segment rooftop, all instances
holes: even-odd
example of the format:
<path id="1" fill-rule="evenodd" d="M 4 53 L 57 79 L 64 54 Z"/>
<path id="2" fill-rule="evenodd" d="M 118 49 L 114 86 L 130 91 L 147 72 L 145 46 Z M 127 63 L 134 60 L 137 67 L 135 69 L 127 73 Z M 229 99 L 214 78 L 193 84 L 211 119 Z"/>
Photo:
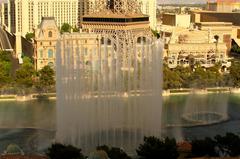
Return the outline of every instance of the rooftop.
<path id="1" fill-rule="evenodd" d="M 194 10 L 191 12 L 198 13 L 210 13 L 214 14 L 218 13 L 219 15 L 219 13 L 230 14 L 240 14 L 239 12 L 225 12 L 221 11 L 223 12 L 219 11 L 215 11 L 203 10 Z"/>

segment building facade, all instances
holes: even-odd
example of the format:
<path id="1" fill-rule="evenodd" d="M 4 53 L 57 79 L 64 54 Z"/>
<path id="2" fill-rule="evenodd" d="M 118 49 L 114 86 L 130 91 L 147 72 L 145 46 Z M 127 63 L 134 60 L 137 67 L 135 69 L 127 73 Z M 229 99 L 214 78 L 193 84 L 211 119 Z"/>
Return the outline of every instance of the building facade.
<path id="1" fill-rule="evenodd" d="M 157 18 L 156 14 L 157 6 L 157 1 L 155 0 L 139 0 L 142 4 L 141 10 L 143 14 L 145 14 L 149 16 L 150 26 L 151 28 L 155 30 L 157 25 Z"/>
<path id="2" fill-rule="evenodd" d="M 6 26 L 8 26 L 8 4 L 6 3 L 1 3 L 1 25 Z"/>
<path id="3" fill-rule="evenodd" d="M 54 17 L 59 28 L 63 23 L 68 23 L 72 26 L 81 26 L 82 16 L 88 14 L 92 4 L 96 2 L 95 0 L 8 0 L 7 3 L 3 3 L 1 9 L 1 20 L 3 24 L 7 27 L 9 32 L 16 33 L 21 33 L 24 37 L 26 33 L 31 32 L 37 27 L 37 25 L 41 23 L 41 17 Z M 141 11 L 145 14 L 149 16 L 150 26 L 152 29 L 156 29 L 156 0 L 135 0 L 140 2 L 142 7 L 141 6 Z"/>
<path id="4" fill-rule="evenodd" d="M 68 23 L 73 27 L 78 25 L 78 0 L 8 0 L 8 20 L 5 24 L 10 30 L 11 32 L 20 34 L 24 36 L 25 36 L 25 34 L 29 32 L 33 32 L 41 22 L 43 16 L 44 17 L 54 17 L 56 21 L 57 26 L 59 27 L 64 23 Z"/>
<path id="5" fill-rule="evenodd" d="M 163 25 L 167 25 L 181 27 L 187 28 L 190 27 L 190 20 L 191 18 L 189 14 L 181 14 L 167 13 L 163 13 L 162 16 L 162 23 Z"/>
<path id="6" fill-rule="evenodd" d="M 172 27 L 171 30 L 166 30 L 170 27 L 165 26 L 166 31 L 162 26 L 162 31 L 166 35 L 165 40 L 166 43 L 165 48 L 164 58 L 166 62 L 170 68 L 175 68 L 178 66 L 183 66 L 185 67 L 193 65 L 197 63 L 201 65 L 202 67 L 207 68 L 214 66 L 218 62 L 222 63 L 222 67 L 225 68 L 232 66 L 229 60 L 229 53 L 231 48 L 232 32 L 232 23 L 225 23 L 218 22 L 214 23 L 196 23 L 194 28 L 189 28 L 191 29 L 176 27 Z"/>
<path id="7" fill-rule="evenodd" d="M 52 67 L 53 69 L 55 68 L 56 56 L 56 48 L 57 40 L 59 39 L 60 35 L 60 33 L 56 23 L 53 17 L 43 17 L 42 20 L 41 24 L 40 24 L 38 29 L 36 29 L 35 34 L 35 41 L 34 52 L 35 66 L 36 70 L 40 70 L 41 69 L 45 66 L 48 65 Z"/>
<path id="8" fill-rule="evenodd" d="M 239 19 L 240 13 L 226 12 L 207 11 L 193 11 L 191 17 L 191 22 L 194 23 L 204 23 L 209 25 L 214 24 L 215 26 L 214 26 L 216 29 L 216 24 L 218 23 L 218 27 L 221 27 L 219 22 L 222 22 L 222 24 L 232 23 L 232 27 L 231 25 L 230 28 L 232 31 L 228 31 L 232 34 L 231 36 L 233 41 L 234 40 L 240 47 L 240 17 Z M 227 28 L 229 29 L 229 25 Z M 224 27 L 223 25 L 222 28 Z"/>
<path id="9" fill-rule="evenodd" d="M 240 0 L 209 0 L 208 2 L 207 9 L 210 11 L 227 12 L 240 12 Z"/>

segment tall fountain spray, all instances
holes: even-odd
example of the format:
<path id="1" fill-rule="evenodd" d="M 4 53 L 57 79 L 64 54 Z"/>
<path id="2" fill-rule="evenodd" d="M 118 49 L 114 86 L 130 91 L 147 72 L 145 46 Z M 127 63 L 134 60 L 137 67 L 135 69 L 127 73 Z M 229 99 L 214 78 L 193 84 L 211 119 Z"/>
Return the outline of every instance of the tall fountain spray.
<path id="1" fill-rule="evenodd" d="M 229 97 L 223 94 L 213 94 L 212 93 L 211 98 L 206 98 L 207 94 L 196 94 L 194 91 L 193 93 L 189 95 L 186 105 L 183 112 L 182 118 L 185 122 L 186 123 L 182 126 L 194 126 L 209 125 L 219 123 L 228 120 L 229 116 L 228 115 L 228 99 Z"/>
<path id="2" fill-rule="evenodd" d="M 161 109 L 162 104 L 161 89 L 162 78 L 161 71 L 162 60 L 161 56 L 162 50 L 162 42 L 152 37 L 146 38 L 141 37 L 133 39 L 133 43 L 127 45 L 117 42 L 121 40 L 117 36 L 113 39 L 103 37 L 94 33 L 90 33 L 86 34 L 88 41 L 83 38 L 84 33 L 76 33 L 74 34 L 64 34 L 58 43 L 57 50 L 57 134 L 56 138 L 58 142 L 75 145 L 80 147 L 86 151 L 92 151 L 96 146 L 103 145 L 110 145 L 124 148 L 126 151 L 133 152 L 137 145 L 142 141 L 144 136 L 154 136 L 159 137 L 161 134 Z M 92 36 L 92 41 L 91 46 L 87 48 L 86 42 L 90 42 Z"/>
<path id="3" fill-rule="evenodd" d="M 105 0 L 97 0 L 90 4 L 90 14 L 83 17 L 82 27 L 84 32 L 80 33 L 64 34 L 58 42 L 57 53 L 57 141 L 67 144 L 72 144 L 80 147 L 87 151 L 91 151 L 97 146 L 105 144 L 106 145 L 121 147 L 129 152 L 133 152 L 138 144 L 142 141 L 144 136 L 154 136 L 159 137 L 161 134 L 161 106 L 162 104 L 161 91 L 162 78 L 161 73 L 162 57 L 161 59 L 162 47 L 162 42 L 154 38 L 149 27 L 149 17 L 140 13 L 140 6 L 138 0 L 109 0 L 107 4 Z"/>

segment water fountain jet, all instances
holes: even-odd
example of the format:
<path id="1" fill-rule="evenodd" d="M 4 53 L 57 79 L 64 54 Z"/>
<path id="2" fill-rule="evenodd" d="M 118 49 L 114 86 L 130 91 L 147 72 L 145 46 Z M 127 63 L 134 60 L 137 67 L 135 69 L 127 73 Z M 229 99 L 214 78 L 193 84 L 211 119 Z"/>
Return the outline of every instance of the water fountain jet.
<path id="1" fill-rule="evenodd" d="M 90 48 L 87 43 L 82 43 L 82 33 L 75 34 L 64 34 L 58 43 L 57 50 L 57 130 L 56 138 L 58 142 L 75 145 L 80 147 L 86 151 L 92 151 L 96 146 L 103 145 L 109 145 L 118 147 L 122 147 L 129 152 L 135 152 L 135 148 L 140 144 L 144 136 L 153 136 L 160 137 L 161 133 L 161 109 L 162 104 L 161 89 L 161 68 L 162 60 L 161 56 L 162 50 L 162 42 L 151 37 L 144 43 L 137 43 L 137 37 L 133 38 L 134 42 L 130 45 L 126 45 L 122 48 L 117 37 L 110 39 L 112 42 L 110 46 L 107 39 L 91 32 L 88 36 L 92 37 L 92 44 Z M 99 45 L 100 41 L 97 39 L 103 39 L 104 43 Z"/>

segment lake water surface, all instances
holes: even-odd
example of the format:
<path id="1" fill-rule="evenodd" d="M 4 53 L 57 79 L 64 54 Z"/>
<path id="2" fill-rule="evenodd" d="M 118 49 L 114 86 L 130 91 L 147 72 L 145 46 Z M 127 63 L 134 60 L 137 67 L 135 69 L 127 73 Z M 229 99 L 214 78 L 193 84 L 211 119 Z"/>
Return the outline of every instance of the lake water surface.
<path id="1" fill-rule="evenodd" d="M 208 136 L 212 137 L 218 134 L 224 134 L 227 132 L 232 132 L 240 135 L 240 94 L 210 94 L 206 95 L 177 95 L 164 97 L 163 112 L 162 120 L 163 124 L 163 136 L 168 136 L 177 138 L 179 140 L 185 139 L 202 138 Z M 56 101 L 52 100 L 48 100 L 42 101 L 37 100 L 33 101 L 24 102 L 10 101 L 0 101 L 0 154 L 4 151 L 9 144 L 14 143 L 18 145 L 26 152 L 42 152 L 53 142 L 54 142 L 56 118 Z M 206 109 L 219 111 L 226 108 L 226 112 L 228 116 L 228 120 L 220 123 L 206 126 L 186 127 L 185 128 L 187 122 L 182 119 L 182 115 L 186 112 L 195 112 L 204 107 Z M 179 125 L 183 125 L 184 127 L 180 127 Z"/>

